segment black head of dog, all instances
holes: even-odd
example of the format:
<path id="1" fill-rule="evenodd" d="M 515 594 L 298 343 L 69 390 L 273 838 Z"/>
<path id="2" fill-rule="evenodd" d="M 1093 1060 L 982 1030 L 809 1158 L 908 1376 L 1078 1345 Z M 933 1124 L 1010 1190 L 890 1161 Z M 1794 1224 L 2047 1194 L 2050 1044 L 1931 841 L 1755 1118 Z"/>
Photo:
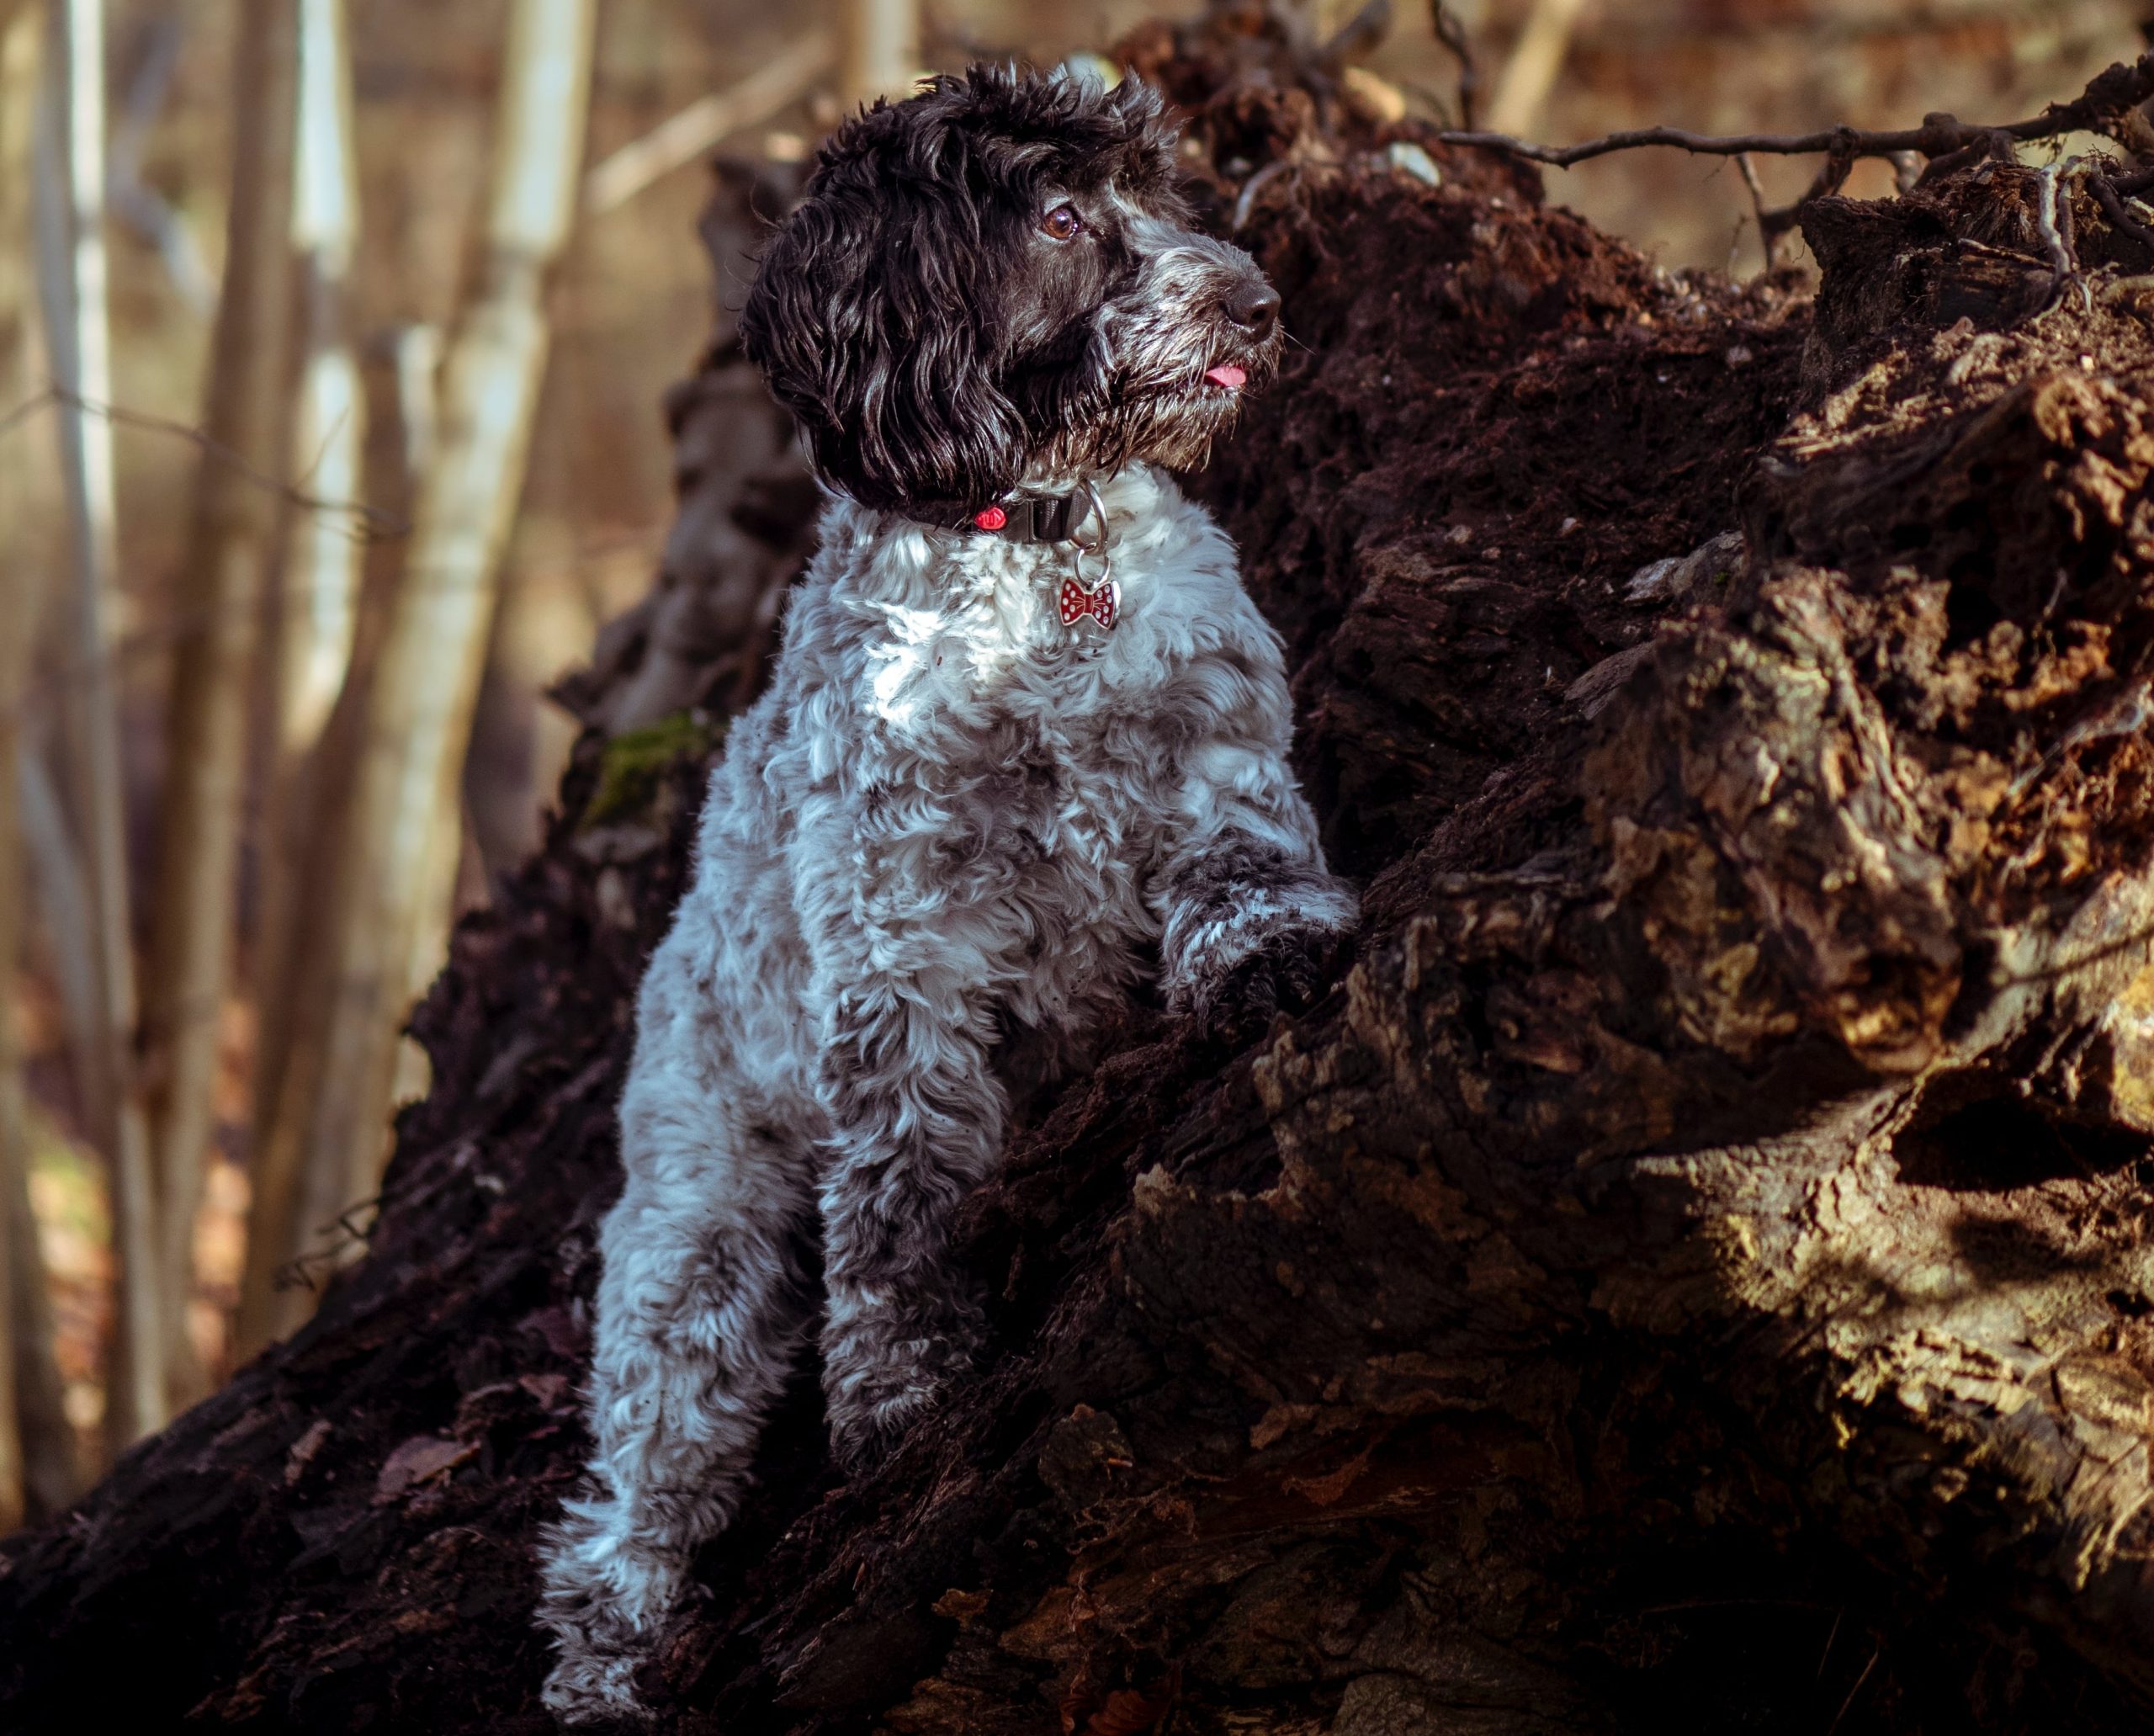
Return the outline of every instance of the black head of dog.
<path id="1" fill-rule="evenodd" d="M 1278 298 L 1246 253 L 1196 231 L 1176 188 L 1174 132 L 1154 91 L 1130 77 L 1110 92 L 1078 77 L 979 66 L 896 104 L 878 104 L 844 125 L 823 148 L 803 199 L 767 248 L 740 322 L 745 351 L 805 429 L 824 480 L 868 507 L 945 518 L 996 501 L 1027 476 L 1106 475 L 1133 460 L 1192 465 L 1234 417 L 1240 394 L 1272 370 L 1279 351 Z"/>

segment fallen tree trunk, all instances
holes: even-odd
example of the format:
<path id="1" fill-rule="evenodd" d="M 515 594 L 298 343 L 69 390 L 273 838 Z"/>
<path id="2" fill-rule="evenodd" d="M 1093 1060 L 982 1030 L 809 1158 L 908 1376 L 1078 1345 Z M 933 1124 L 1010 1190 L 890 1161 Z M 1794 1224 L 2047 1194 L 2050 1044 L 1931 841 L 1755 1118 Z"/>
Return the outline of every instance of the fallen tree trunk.
<path id="1" fill-rule="evenodd" d="M 2034 169 L 1966 164 L 1892 204 L 1825 200 L 1805 214 L 1825 274 L 1814 311 L 1782 286 L 1663 277 L 1493 159 L 1321 128 L 1308 93 L 1223 82 L 1165 37 L 1153 56 L 1232 194 L 1267 163 L 1240 231 L 1283 290 L 1297 360 L 1206 480 L 1295 664 L 1304 770 L 1337 860 L 1366 882 L 1370 921 L 1352 971 L 1322 1005 L 1235 1054 L 1133 1004 L 1109 1059 L 1046 1108 L 971 1208 L 963 1255 L 992 1300 L 994 1341 L 974 1385 L 872 1480 L 846 1487 L 825 1457 L 812 1370 L 770 1432 L 759 1497 L 700 1565 L 709 1596 L 671 1630 L 647 1686 L 683 1732 L 1229 1733 L 2140 1730 L 2154 1701 L 2154 1250 L 2146 1237 L 2154 1118 L 2154 756 L 2143 731 L 2154 646 L 2154 345 L 2139 303 L 2154 256 L 2086 199 L 2070 210 L 2086 290 L 2056 272 Z M 404 1119 L 369 1251 L 303 1331 L 128 1458 L 67 1519 L 9 1543 L 0 1585 L 0 1722 L 198 1721 L 268 1729 L 543 1730 L 529 1540 L 570 1483 L 584 1443 L 575 1410 L 634 979 L 675 895 L 711 730 L 693 717 L 579 751 L 549 844 L 492 911 L 467 922 L 418 1024 L 438 1085 Z"/>

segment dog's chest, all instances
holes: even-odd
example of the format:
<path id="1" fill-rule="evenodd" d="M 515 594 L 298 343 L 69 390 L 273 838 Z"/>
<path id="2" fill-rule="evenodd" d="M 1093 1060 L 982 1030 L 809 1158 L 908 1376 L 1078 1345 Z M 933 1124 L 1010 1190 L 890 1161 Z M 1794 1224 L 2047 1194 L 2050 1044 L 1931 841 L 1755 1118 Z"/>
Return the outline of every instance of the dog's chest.
<path id="1" fill-rule="evenodd" d="M 961 858 L 978 857 L 1008 895 L 1050 902 L 1064 923 L 1126 922 L 1125 904 L 1139 891 L 1137 870 L 1157 849 L 1170 764 L 1161 744 L 1142 742 L 1143 725 L 1106 703 L 1100 684 L 1085 669 L 1027 666 L 1013 668 L 947 714 L 947 736 L 958 750 L 926 774 L 929 782 L 944 781 L 952 798 L 953 848 Z"/>
<path id="2" fill-rule="evenodd" d="M 1132 679 L 1130 640 L 1082 640 L 1052 619 L 984 608 L 952 611 L 910 646 L 905 679 L 884 682 L 883 702 L 902 763 L 894 767 L 893 788 L 917 792 L 918 815 L 930 820 L 920 874 L 949 915 L 952 932 L 978 949 L 981 971 L 1003 985 L 1011 1007 L 1026 1023 L 1057 1023 L 1089 986 L 1127 977 L 1133 950 L 1154 937 L 1146 896 L 1148 869 L 1159 856 L 1175 765 L 1170 744 L 1150 730 L 1144 682 Z"/>
<path id="3" fill-rule="evenodd" d="M 952 865 L 974 887 L 973 910 L 984 975 L 1002 985 L 1001 999 L 1023 1025 L 1069 1026 L 1089 998 L 1130 976 L 1138 949 L 1157 937 L 1146 895 L 1150 866 L 1159 857 L 1164 816 L 1160 790 L 1138 767 L 1115 762 L 1098 731 L 1055 728 L 1033 718 L 1011 718 L 982 738 L 995 763 L 960 799 Z"/>

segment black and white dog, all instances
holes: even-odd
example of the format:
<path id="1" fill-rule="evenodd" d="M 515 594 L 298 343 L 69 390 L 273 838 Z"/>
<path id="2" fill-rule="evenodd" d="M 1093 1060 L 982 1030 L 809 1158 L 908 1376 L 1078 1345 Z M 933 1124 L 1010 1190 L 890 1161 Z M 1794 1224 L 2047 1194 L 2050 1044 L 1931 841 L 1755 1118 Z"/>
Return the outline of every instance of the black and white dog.
<path id="1" fill-rule="evenodd" d="M 803 1253 L 819 1232 L 824 1254 L 820 1343 L 832 1439 L 848 1468 L 872 1466 L 963 1369 L 980 1317 L 947 1263 L 952 1214 L 999 1157 L 1013 1083 L 1082 1063 L 1087 1028 L 1153 960 L 1170 1007 L 1201 1017 L 1309 989 L 1314 964 L 1356 921 L 1354 894 L 1325 870 L 1311 815 L 1287 766 L 1291 714 L 1280 642 L 1245 594 L 1223 533 L 1155 466 L 1197 464 L 1278 354 L 1277 297 L 1246 254 L 1196 231 L 1175 189 L 1172 133 L 1151 90 L 984 67 L 852 119 L 825 146 L 804 200 L 769 246 L 740 321 L 747 351 L 802 424 L 828 490 L 818 555 L 791 604 L 771 691 L 735 727 L 702 815 L 693 883 L 642 985 L 635 1053 L 619 1116 L 626 1189 L 605 1222 L 589 1416 L 597 1443 L 587 1489 L 544 1542 L 543 1619 L 560 1648 L 546 1703 L 572 1720 L 635 1713 L 634 1670 L 683 1588 L 690 1553 L 735 1513 L 762 1419 L 817 1319 Z"/>

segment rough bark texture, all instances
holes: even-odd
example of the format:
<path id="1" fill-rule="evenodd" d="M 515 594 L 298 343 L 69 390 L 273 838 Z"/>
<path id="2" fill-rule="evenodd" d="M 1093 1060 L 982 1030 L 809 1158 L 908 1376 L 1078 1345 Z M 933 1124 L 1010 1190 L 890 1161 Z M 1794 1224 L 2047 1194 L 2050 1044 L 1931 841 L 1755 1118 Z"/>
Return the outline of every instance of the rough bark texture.
<path id="1" fill-rule="evenodd" d="M 1497 164 L 1435 151 L 1435 188 L 1298 90 L 1227 89 L 1162 35 L 1151 48 L 1217 166 L 1290 162 L 1256 190 L 1243 232 L 1283 290 L 1297 360 L 1206 480 L 1293 653 L 1305 771 L 1339 861 L 1367 884 L 1370 923 L 1350 974 L 1318 1007 L 1232 1054 L 1133 1005 L 1111 1058 L 1025 1129 L 971 1212 L 964 1259 L 993 1300 L 995 1340 L 973 1388 L 871 1482 L 843 1487 L 824 1457 L 812 1372 L 769 1437 L 761 1495 L 702 1563 L 709 1597 L 670 1632 L 649 1686 L 677 1730 L 961 1735 L 1678 1732 L 2142 1730 L 2154 1698 L 2154 1261 L 2147 1235 L 2154 1112 L 2154 755 L 2142 733 L 2154 637 L 2154 348 L 2126 273 L 2153 265 L 2088 201 L 2073 213 L 2090 293 L 2055 282 L 2034 222 L 2035 172 L 1992 164 L 1886 206 L 1832 201 L 1811 215 L 1825 277 L 1815 313 L 1780 288 L 1668 279 Z M 260 1729 L 542 1730 L 528 1548 L 583 1445 L 574 1407 L 635 974 L 676 890 L 708 732 L 693 721 L 581 751 L 549 844 L 494 910 L 466 924 L 419 1024 L 439 1084 L 405 1119 L 370 1251 L 305 1330 L 130 1457 L 65 1521 L 9 1544 L 0 1586 L 0 1722 L 26 1729 L 194 1718 Z"/>

